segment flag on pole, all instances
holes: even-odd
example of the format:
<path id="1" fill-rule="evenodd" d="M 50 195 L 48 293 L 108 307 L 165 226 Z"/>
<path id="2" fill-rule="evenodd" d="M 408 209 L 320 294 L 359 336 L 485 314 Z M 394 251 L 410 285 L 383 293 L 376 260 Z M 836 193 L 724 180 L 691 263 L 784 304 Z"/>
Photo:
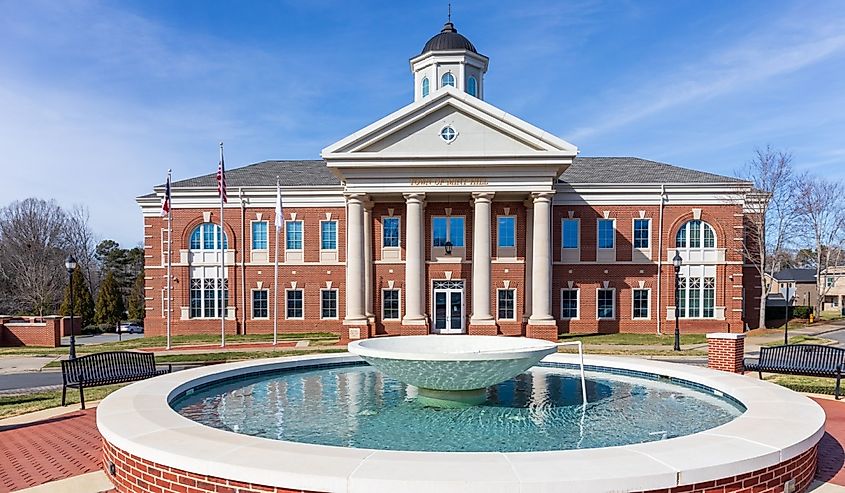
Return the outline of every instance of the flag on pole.
<path id="1" fill-rule="evenodd" d="M 275 211 L 275 225 L 277 234 L 283 225 L 283 213 L 281 196 L 281 192 L 279 180 L 277 177 L 277 193 Z"/>
<path id="2" fill-rule="evenodd" d="M 222 142 L 221 144 L 221 154 L 218 168 L 216 177 L 217 181 L 218 194 L 221 199 L 222 203 L 227 203 L 227 191 L 225 175 L 224 161 L 222 151 Z"/>
<path id="3" fill-rule="evenodd" d="M 161 212 L 161 217 L 167 217 L 171 209 L 171 178 L 170 171 L 168 171 L 167 179 L 166 184 L 165 194 L 162 201 Z"/>

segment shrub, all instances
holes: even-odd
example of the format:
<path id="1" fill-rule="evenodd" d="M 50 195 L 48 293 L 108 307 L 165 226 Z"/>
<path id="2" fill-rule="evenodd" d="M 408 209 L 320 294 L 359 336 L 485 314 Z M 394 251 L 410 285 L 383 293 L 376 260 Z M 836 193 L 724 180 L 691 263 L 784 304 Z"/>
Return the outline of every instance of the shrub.
<path id="1" fill-rule="evenodd" d="M 81 333 L 87 335 L 97 335 L 102 333 L 102 331 L 99 327 L 98 325 L 89 325 L 81 329 Z"/>
<path id="2" fill-rule="evenodd" d="M 796 306 L 791 308 L 791 314 L 793 318 L 804 319 L 808 319 L 810 314 L 812 313 L 812 307 L 806 306 Z"/>

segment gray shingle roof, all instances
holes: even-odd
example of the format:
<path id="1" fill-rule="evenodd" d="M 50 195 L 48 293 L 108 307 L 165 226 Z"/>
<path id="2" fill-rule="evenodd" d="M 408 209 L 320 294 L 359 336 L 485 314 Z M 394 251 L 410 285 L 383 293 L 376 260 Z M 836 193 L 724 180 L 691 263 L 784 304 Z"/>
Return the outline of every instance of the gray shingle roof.
<path id="1" fill-rule="evenodd" d="M 680 167 L 664 163 L 633 157 L 576 157 L 571 165 L 560 177 L 561 181 L 574 184 L 601 183 L 613 184 L 618 183 L 641 183 L 645 184 L 662 183 L 742 183 L 743 180 Z"/>
<path id="2" fill-rule="evenodd" d="M 315 187 L 339 186 L 340 182 L 329 170 L 323 160 L 272 160 L 226 170 L 226 187 L 271 186 L 275 185 L 277 175 L 282 186 Z M 172 183 L 173 188 L 194 187 L 217 187 L 216 173 L 210 174 L 178 181 Z"/>
<path id="3" fill-rule="evenodd" d="M 815 269 L 793 268 L 784 269 L 774 274 L 774 278 L 779 281 L 793 281 L 803 283 L 815 283 L 815 279 L 816 273 Z"/>
<path id="4" fill-rule="evenodd" d="M 561 181 L 574 184 L 603 183 L 609 184 L 622 183 L 742 183 L 739 179 L 679 167 L 663 163 L 632 157 L 576 157 L 573 163 L 561 176 Z M 340 182 L 329 170 L 323 160 L 272 160 L 230 169 L 226 173 L 228 187 L 273 186 L 278 175 L 282 186 L 299 187 L 328 187 L 339 186 Z M 216 174 L 214 173 L 173 182 L 173 188 L 216 188 Z"/>

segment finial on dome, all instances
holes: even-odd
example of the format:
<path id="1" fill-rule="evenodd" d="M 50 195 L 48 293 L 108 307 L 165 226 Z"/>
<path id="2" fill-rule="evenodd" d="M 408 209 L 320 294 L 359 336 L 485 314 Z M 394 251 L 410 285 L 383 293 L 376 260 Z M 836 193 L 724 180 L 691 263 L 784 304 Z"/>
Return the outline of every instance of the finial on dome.
<path id="1" fill-rule="evenodd" d="M 448 9 L 447 22 L 450 23 L 451 23 L 451 2 L 448 2 L 447 5 L 448 5 Z"/>

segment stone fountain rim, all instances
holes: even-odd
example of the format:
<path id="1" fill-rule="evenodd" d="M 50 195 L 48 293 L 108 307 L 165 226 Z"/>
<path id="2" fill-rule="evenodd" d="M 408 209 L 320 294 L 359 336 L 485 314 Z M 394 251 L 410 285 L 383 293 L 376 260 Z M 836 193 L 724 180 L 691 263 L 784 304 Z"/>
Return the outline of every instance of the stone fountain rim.
<path id="1" fill-rule="evenodd" d="M 348 351 L 365 359 L 372 358 L 418 361 L 468 361 L 541 358 L 543 356 L 557 352 L 558 344 L 545 340 L 521 337 L 484 336 L 470 335 L 422 335 L 418 336 L 400 336 L 359 340 L 348 343 Z M 425 341 L 431 338 L 436 338 L 441 341 L 451 341 L 464 344 L 467 349 L 463 350 L 457 346 L 454 351 L 446 352 L 430 352 L 419 350 L 425 348 Z M 381 344 L 394 345 L 397 341 L 421 344 L 417 349 L 409 345 L 405 348 L 390 349 L 376 347 Z M 502 345 L 501 349 L 473 349 L 469 346 L 480 343 L 492 343 L 496 345 Z"/>

